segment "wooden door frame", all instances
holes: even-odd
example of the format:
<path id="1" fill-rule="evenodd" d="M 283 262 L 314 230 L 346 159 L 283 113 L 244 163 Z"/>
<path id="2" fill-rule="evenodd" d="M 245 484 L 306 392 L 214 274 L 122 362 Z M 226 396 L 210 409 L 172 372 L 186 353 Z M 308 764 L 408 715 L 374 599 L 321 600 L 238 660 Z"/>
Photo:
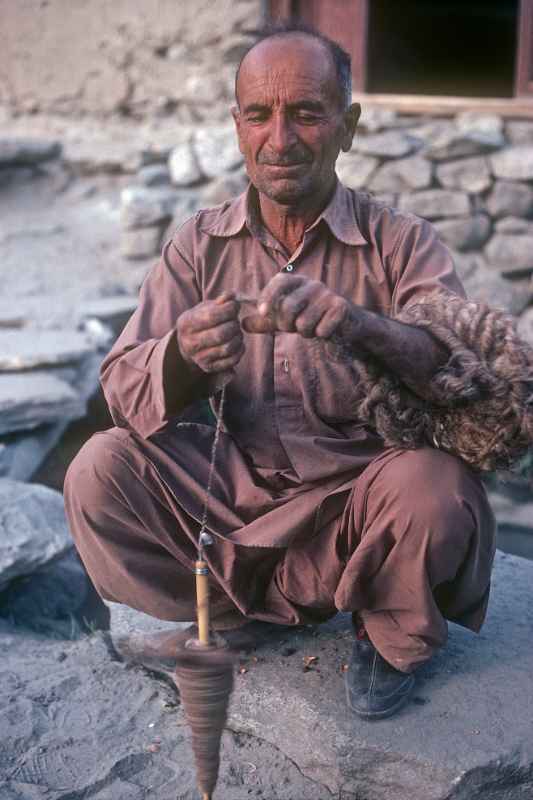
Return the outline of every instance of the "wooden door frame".
<path id="1" fill-rule="evenodd" d="M 352 60 L 352 74 L 353 92 L 365 92 L 367 88 L 367 54 L 369 6 L 369 0 L 342 0 L 344 12 L 353 16 L 358 22 L 353 31 L 353 36 L 347 41 L 343 45 L 350 55 Z M 321 30 L 326 36 L 331 34 L 327 29 L 327 24 L 331 17 L 335 16 L 332 6 L 328 9 L 324 4 L 324 0 L 266 0 L 264 16 L 266 20 L 275 23 L 298 21 Z M 333 0 L 334 4 L 340 0 Z"/>
<path id="2" fill-rule="evenodd" d="M 520 99 L 533 98 L 533 0 L 519 0 L 517 19 L 516 60 L 514 88 L 514 97 Z M 363 95 L 368 89 L 368 67 L 367 63 L 369 12 L 370 0 L 344 0 L 345 4 L 351 7 L 350 13 L 357 17 L 358 21 L 351 44 L 348 48 L 352 59 L 353 91 Z M 264 0 L 264 17 L 266 21 L 280 22 L 298 20 L 311 25 L 319 21 L 317 9 L 323 0 Z"/>
<path id="3" fill-rule="evenodd" d="M 518 16 L 517 47 L 515 89 L 515 97 L 533 96 L 533 0 L 520 0 Z"/>

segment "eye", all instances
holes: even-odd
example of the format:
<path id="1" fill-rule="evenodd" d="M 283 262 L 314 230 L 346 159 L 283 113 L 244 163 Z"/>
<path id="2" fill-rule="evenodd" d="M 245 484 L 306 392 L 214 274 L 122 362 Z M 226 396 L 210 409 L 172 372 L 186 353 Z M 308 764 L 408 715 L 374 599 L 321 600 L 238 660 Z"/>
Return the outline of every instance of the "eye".
<path id="1" fill-rule="evenodd" d="M 261 123 L 267 120 L 268 116 L 267 112 L 260 111 L 254 112 L 246 115 L 246 121 L 249 123 L 256 124 Z"/>
<path id="2" fill-rule="evenodd" d="M 307 124 L 311 124 L 316 123 L 320 118 L 319 114 L 304 110 L 300 110 L 295 112 L 294 117 L 296 121 L 302 123 Z"/>

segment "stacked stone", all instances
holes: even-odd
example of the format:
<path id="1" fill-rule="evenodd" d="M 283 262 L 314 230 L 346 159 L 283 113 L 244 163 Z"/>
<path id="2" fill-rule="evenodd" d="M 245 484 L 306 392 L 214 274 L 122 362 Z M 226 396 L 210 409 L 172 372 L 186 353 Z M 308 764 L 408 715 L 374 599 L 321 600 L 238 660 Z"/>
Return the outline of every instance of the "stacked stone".
<path id="1" fill-rule="evenodd" d="M 122 253 L 126 258 L 141 259 L 157 255 L 169 231 L 177 228 L 199 208 L 214 205 L 240 193 L 246 185 L 246 179 L 242 168 L 242 156 L 237 146 L 234 128 L 230 125 L 182 130 L 179 142 L 169 151 L 145 151 L 141 157 L 144 162 L 138 172 L 135 183 L 121 191 L 121 221 L 122 225 L 121 244 Z"/>
<path id="2" fill-rule="evenodd" d="M 471 296 L 520 314 L 532 300 L 533 250 L 533 121 L 504 121 L 498 116 L 464 112 L 451 119 L 434 119 L 400 116 L 389 110 L 383 111 L 373 109 L 362 121 L 361 132 L 357 135 L 351 152 L 341 157 L 338 172 L 341 179 L 354 188 L 371 192 L 387 203 L 431 221 L 444 241 L 454 253 L 458 269 Z"/>
<path id="3" fill-rule="evenodd" d="M 223 120 L 232 101 L 235 65 L 263 22 L 263 0 L 199 0 L 195 2 L 177 2 L 173 0 L 130 0 L 126 3 L 111 3 L 107 0 L 95 0 L 78 7 L 75 14 L 65 14 L 64 0 L 49 0 L 44 4 L 36 0 L 30 0 L 25 12 L 15 2 L 4 9 L 0 29 L 0 50 L 3 54 L 1 103 L 12 115 L 46 113 L 75 117 L 109 118 L 115 116 L 138 119 L 171 115 L 176 125 Z M 24 52 L 18 45 L 25 41 Z"/>

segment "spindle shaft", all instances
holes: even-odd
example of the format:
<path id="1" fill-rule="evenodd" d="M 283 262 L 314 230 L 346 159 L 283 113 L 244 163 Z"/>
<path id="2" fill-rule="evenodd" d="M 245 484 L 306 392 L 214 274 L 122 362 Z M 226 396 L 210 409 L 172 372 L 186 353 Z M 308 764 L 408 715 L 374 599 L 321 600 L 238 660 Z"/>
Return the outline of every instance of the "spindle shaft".
<path id="1" fill-rule="evenodd" d="M 210 645 L 210 635 L 209 630 L 210 626 L 209 611 L 209 594 L 208 571 L 207 562 L 200 560 L 195 563 L 197 603 L 198 637 L 201 644 L 206 645 Z"/>

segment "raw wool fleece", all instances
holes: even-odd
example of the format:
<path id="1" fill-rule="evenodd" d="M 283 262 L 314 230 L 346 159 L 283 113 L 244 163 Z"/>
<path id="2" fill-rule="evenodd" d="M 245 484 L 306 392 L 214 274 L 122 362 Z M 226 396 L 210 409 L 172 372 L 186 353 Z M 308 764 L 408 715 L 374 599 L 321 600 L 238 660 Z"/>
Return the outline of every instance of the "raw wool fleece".
<path id="1" fill-rule="evenodd" d="M 407 307 L 396 317 L 399 321 L 423 328 L 448 348 L 451 354 L 449 360 L 434 376 L 429 387 L 428 399 L 422 400 L 408 391 L 393 374 L 386 372 L 376 363 L 358 362 L 362 391 L 360 414 L 364 422 L 376 429 L 387 445 L 411 449 L 430 443 L 461 458 L 476 470 L 487 471 L 510 468 L 533 443 L 533 349 L 516 335 L 514 319 L 500 311 L 438 290 Z"/>

